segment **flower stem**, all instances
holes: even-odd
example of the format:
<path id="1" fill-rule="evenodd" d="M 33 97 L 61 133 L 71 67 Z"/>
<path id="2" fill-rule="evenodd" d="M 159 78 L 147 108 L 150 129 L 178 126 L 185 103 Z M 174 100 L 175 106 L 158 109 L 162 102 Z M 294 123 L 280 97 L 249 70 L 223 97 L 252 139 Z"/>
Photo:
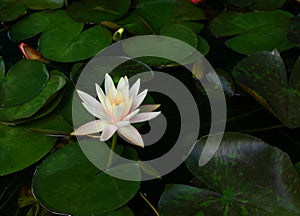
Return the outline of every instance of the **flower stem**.
<path id="1" fill-rule="evenodd" d="M 111 147 L 111 149 L 108 160 L 106 166 L 107 170 L 108 169 L 111 167 L 113 160 L 114 151 L 116 146 L 117 136 L 116 132 L 113 136 Z"/>
<path id="2" fill-rule="evenodd" d="M 144 193 L 139 192 L 139 194 L 142 198 L 149 206 L 154 212 L 156 216 L 159 216 L 159 214 L 157 210 L 155 208 L 150 202 L 143 194 Z"/>

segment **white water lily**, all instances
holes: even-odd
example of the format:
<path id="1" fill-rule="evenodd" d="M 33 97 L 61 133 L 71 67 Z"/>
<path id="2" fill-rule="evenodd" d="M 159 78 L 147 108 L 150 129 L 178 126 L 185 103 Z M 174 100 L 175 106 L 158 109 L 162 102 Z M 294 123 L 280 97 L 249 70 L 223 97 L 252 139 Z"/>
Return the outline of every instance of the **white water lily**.
<path id="1" fill-rule="evenodd" d="M 150 120 L 154 118 L 160 114 L 160 112 L 152 112 L 160 106 L 156 104 L 152 105 L 141 105 L 147 94 L 147 89 L 138 94 L 140 86 L 140 78 L 135 82 L 130 89 L 127 76 L 120 78 L 117 88 L 116 88 L 110 75 L 106 73 L 105 78 L 105 94 L 98 84 L 95 84 L 98 97 L 100 102 L 85 92 L 77 90 L 78 95 L 82 99 L 82 103 L 88 112 L 98 118 L 98 119 L 87 123 L 74 130 L 70 135 L 90 135 L 98 132 L 102 132 L 99 137 L 101 141 L 105 141 L 109 139 L 117 132 L 122 137 L 131 143 L 144 148 L 144 143 L 142 137 L 135 127 L 132 126 L 131 123 L 137 123 Z"/>

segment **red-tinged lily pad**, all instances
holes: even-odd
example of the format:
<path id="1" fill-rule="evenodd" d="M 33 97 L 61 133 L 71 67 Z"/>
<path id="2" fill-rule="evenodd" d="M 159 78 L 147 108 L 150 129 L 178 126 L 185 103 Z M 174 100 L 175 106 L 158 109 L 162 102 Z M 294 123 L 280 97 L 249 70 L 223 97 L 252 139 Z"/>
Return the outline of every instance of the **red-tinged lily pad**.
<path id="1" fill-rule="evenodd" d="M 39 160 L 51 150 L 55 143 L 56 138 L 47 136 L 43 134 L 33 132 L 23 127 L 16 127 L 6 126 L 0 123 L 0 176 L 12 173 L 23 169 L 33 164 Z"/>
<path id="2" fill-rule="evenodd" d="M 4 77 L 4 65 L 3 60 L 1 64 L 0 79 L 0 107 L 9 107 L 19 105 L 23 103 L 27 102 L 33 98 L 38 95 L 45 86 L 48 80 L 49 76 L 48 72 L 45 66 L 41 63 L 27 60 L 23 59 L 11 67 L 7 74 Z"/>
<path id="3" fill-rule="evenodd" d="M 290 25 L 290 19 L 293 15 L 285 11 L 278 11 L 266 12 L 257 11 L 248 13 L 228 12 L 224 12 L 212 20 L 210 24 L 210 30 L 215 37 L 221 37 L 234 36 L 234 37 L 226 41 L 225 45 L 233 50 L 243 54 L 251 54 L 259 51 L 266 50 L 270 51 L 276 48 L 277 50 L 282 51 L 290 49 L 293 45 L 287 40 L 286 31 Z"/>
<path id="4" fill-rule="evenodd" d="M 300 180 L 294 167 L 287 154 L 255 137 L 239 133 L 233 133 L 229 132 L 224 134 L 223 139 L 216 153 L 208 163 L 200 167 L 198 164 L 203 149 L 205 145 L 213 144 L 215 135 L 210 136 L 210 141 L 206 143 L 207 137 L 202 138 L 194 147 L 186 162 L 188 168 L 197 178 L 207 186 L 207 188 L 201 188 L 184 185 L 168 185 L 159 202 L 159 207 L 160 215 L 167 216 L 176 215 L 180 216 L 191 215 L 210 215 L 215 216 L 219 215 L 242 216 L 251 215 L 278 216 L 282 215 L 289 216 L 300 215 Z"/>
<path id="5" fill-rule="evenodd" d="M 295 128 L 300 126 L 300 57 L 296 62 L 288 82 L 284 63 L 278 52 L 275 50 L 271 52 L 264 51 L 254 54 L 242 60 L 235 68 L 233 72 L 233 76 L 236 82 L 257 100 L 289 128 Z"/>
<path id="6" fill-rule="evenodd" d="M 33 191 L 35 196 L 43 206 L 52 211 L 62 213 L 69 214 L 75 216 L 86 216 L 107 214 L 125 205 L 136 193 L 139 188 L 140 182 L 136 181 L 128 181 L 112 177 L 95 167 L 87 158 L 82 151 L 78 143 L 72 143 L 58 150 L 45 159 L 35 172 L 33 179 Z M 134 175 L 141 175 L 137 166 L 132 166 L 130 172 Z M 122 172 L 122 165 L 110 168 L 111 172 Z M 88 142 L 97 142 L 98 145 L 105 145 L 105 143 L 98 142 L 98 140 L 84 141 L 83 146 L 91 144 Z M 98 152 L 98 157 L 102 157 L 101 152 Z"/>

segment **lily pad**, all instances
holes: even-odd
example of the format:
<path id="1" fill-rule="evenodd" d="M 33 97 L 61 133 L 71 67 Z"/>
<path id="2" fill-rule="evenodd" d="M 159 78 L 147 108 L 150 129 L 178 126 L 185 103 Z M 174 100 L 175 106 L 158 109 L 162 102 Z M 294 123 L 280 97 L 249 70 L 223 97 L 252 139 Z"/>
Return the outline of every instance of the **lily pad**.
<path id="1" fill-rule="evenodd" d="M 253 12 L 249 13 L 227 12 L 223 12 L 217 17 L 211 21 L 210 26 L 211 33 L 216 37 L 236 36 L 232 38 L 225 42 L 226 46 L 240 53 L 245 54 L 250 54 L 258 51 L 267 50 L 271 51 L 275 48 L 280 51 L 284 51 L 291 48 L 292 44 L 288 41 L 286 35 L 286 31 L 290 25 L 290 19 L 293 15 L 287 12 L 277 10 L 279 11 L 265 12 Z"/>
<path id="2" fill-rule="evenodd" d="M 288 30 L 287 35 L 288 40 L 294 45 L 298 47 L 300 47 L 300 37 L 299 39 L 300 31 L 300 17 L 298 14 L 298 16 L 291 18 L 291 22 L 290 27 Z"/>
<path id="3" fill-rule="evenodd" d="M 118 19 L 125 15 L 130 7 L 130 5 L 131 1 L 129 0 L 100 0 L 102 1 L 94 0 L 80 0 L 71 3 L 67 10 L 68 15 L 77 21 L 94 23 L 98 23 L 101 21 L 113 21 Z"/>
<path id="4" fill-rule="evenodd" d="M 33 180 L 33 191 L 37 199 L 46 207 L 52 211 L 61 213 L 70 214 L 76 216 L 81 216 L 100 215 L 114 210 L 126 204 L 136 193 L 139 188 L 140 182 L 137 181 L 133 182 L 115 178 L 97 169 L 86 157 L 77 143 L 72 143 L 58 150 L 45 159 L 41 165 L 36 170 Z M 112 172 L 122 172 L 122 165 L 110 168 Z M 130 170 L 136 175 L 140 172 L 137 168 Z"/>
<path id="5" fill-rule="evenodd" d="M 0 107 L 9 107 L 22 104 L 30 100 L 39 94 L 46 84 L 48 80 L 49 76 L 48 72 L 44 64 L 35 61 L 31 61 L 23 59 L 11 67 L 6 76 L 0 76 Z M 2 71 L 0 75 L 3 75 L 3 62 L 2 65 Z"/>
<path id="6" fill-rule="evenodd" d="M 55 76 L 51 76 L 48 82 L 45 87 L 38 96 L 35 97 L 29 101 L 20 105 L 11 107 L 4 108 L 0 108 L 0 121 L 9 122 L 20 119 L 28 118 L 35 114 L 38 110 L 40 110 L 49 99 L 57 92 L 63 88 L 66 82 L 65 79 L 61 76 L 53 75 Z"/>
<path id="7" fill-rule="evenodd" d="M 55 143 L 56 138 L 54 137 L 45 136 L 44 134 L 36 133 L 22 127 L 16 127 L 6 126 L 0 123 L 0 176 L 12 173 L 23 169 L 33 164 L 42 158 L 46 154 L 51 150 Z"/>
<path id="8" fill-rule="evenodd" d="M 64 120 L 62 116 L 56 114 L 52 114 L 45 117 L 41 118 L 37 120 L 32 121 L 23 125 L 24 127 L 28 128 L 33 131 L 41 133 L 50 134 L 63 134 L 67 135 L 73 131 L 73 127 L 65 120 Z"/>
<path id="9" fill-rule="evenodd" d="M 55 9 L 62 8 L 64 5 L 64 0 L 31 0 L 21 0 L 22 3 L 28 8 L 36 10 L 49 9 Z"/>
<path id="10" fill-rule="evenodd" d="M 39 52 L 46 58 L 50 60 L 62 62 L 69 62 L 78 61 L 92 57 L 112 42 L 112 35 L 107 29 L 100 26 L 94 26 L 83 31 L 84 23 L 74 21 L 67 15 L 65 11 L 59 10 L 57 11 L 45 11 L 37 13 L 33 13 L 19 22 L 11 29 L 10 34 L 13 39 L 22 40 L 32 37 L 42 32 L 39 42 Z"/>
<path id="11" fill-rule="evenodd" d="M 257 10 L 268 11 L 275 10 L 283 6 L 287 0 L 263 0 L 265 1 L 257 0 L 228 0 L 228 3 L 241 8 L 245 8 L 253 10 Z"/>
<path id="12" fill-rule="evenodd" d="M 245 134 L 228 132 L 224 134 L 223 139 L 216 153 L 208 163 L 201 167 L 198 164 L 204 146 L 214 143 L 214 135 L 211 136 L 210 143 L 206 143 L 207 137 L 202 138 L 196 145 L 186 161 L 187 166 L 192 173 L 211 189 L 199 188 L 182 185 L 169 185 L 161 198 L 159 205 L 159 209 L 162 215 L 198 215 L 229 215 L 233 216 L 248 215 L 262 215 L 267 216 L 282 215 L 291 216 L 300 214 L 300 182 L 296 171 L 287 154 L 276 148 L 271 146 L 259 139 Z"/>
<path id="13" fill-rule="evenodd" d="M 152 1 L 143 0 L 138 3 L 136 11 L 151 28 L 154 32 L 158 33 L 163 25 L 170 23 L 174 23 L 184 21 L 191 21 L 202 20 L 206 19 L 206 15 L 200 8 L 195 6 L 184 0 L 172 0 L 158 1 L 150 0 Z"/>
<path id="14" fill-rule="evenodd" d="M 5 22 L 12 21 L 19 18 L 27 13 L 27 11 L 24 5 L 17 2 L 17 1 L 8 0 L 4 0 L 0 2 L 0 21 Z"/>
<path id="15" fill-rule="evenodd" d="M 299 78 L 300 59 L 299 57 L 294 67 L 288 84 L 284 62 L 277 51 L 275 50 L 271 52 L 263 51 L 249 56 L 242 60 L 235 68 L 233 72 L 233 76 L 238 84 L 257 100 L 289 128 L 295 128 L 300 126 L 300 83 Z"/>

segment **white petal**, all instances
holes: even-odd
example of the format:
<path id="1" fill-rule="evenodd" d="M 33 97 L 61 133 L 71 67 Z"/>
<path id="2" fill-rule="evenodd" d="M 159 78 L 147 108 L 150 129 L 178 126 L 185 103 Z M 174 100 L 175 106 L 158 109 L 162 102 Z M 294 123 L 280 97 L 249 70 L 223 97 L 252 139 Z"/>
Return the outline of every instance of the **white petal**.
<path id="1" fill-rule="evenodd" d="M 141 113 L 142 112 L 151 112 L 155 110 L 160 107 L 160 104 L 150 104 L 148 105 L 141 105 L 139 108 Z"/>
<path id="2" fill-rule="evenodd" d="M 131 125 L 124 127 L 119 127 L 118 130 L 119 134 L 123 137 L 128 141 L 133 144 L 142 147 L 144 147 L 144 143 L 140 134 L 137 130 L 136 128 L 135 128 Z"/>
<path id="3" fill-rule="evenodd" d="M 82 102 L 82 104 L 88 112 L 95 116 L 96 117 L 102 120 L 110 120 L 110 119 L 106 114 L 106 112 L 102 106 L 100 110 L 99 106 L 98 108 L 94 107 L 91 107 L 86 104 Z"/>
<path id="4" fill-rule="evenodd" d="M 140 110 L 138 109 L 134 111 L 130 113 L 128 113 L 130 114 L 126 116 L 123 120 L 129 120 L 130 119 L 137 114 Z"/>
<path id="5" fill-rule="evenodd" d="M 95 84 L 96 88 L 96 91 L 99 99 L 102 105 L 105 106 L 105 99 L 106 97 L 103 91 L 99 85 L 97 84 Z"/>
<path id="6" fill-rule="evenodd" d="M 100 120 L 96 120 L 87 123 L 74 130 L 71 134 L 72 135 L 86 135 L 95 133 L 100 132 L 106 127 L 108 123 L 107 121 Z"/>
<path id="7" fill-rule="evenodd" d="M 138 108 L 145 98 L 147 94 L 147 91 L 149 90 L 146 89 L 138 95 L 134 98 L 133 97 L 133 101 L 130 111 L 135 110 L 137 108 Z"/>
<path id="8" fill-rule="evenodd" d="M 125 82 L 124 78 L 122 77 L 121 77 L 118 83 L 117 87 L 117 91 L 121 91 L 119 90 L 124 87 L 126 83 Z"/>
<path id="9" fill-rule="evenodd" d="M 82 91 L 78 90 L 77 91 L 77 92 L 82 101 L 84 102 L 85 106 L 85 107 L 91 114 L 99 118 L 98 116 L 99 114 L 99 112 L 103 112 L 104 110 L 102 104 L 90 95 Z"/>
<path id="10" fill-rule="evenodd" d="M 110 90 L 112 90 L 109 88 L 114 88 L 115 92 L 116 90 L 112 79 L 108 73 L 106 73 L 105 78 L 105 92 L 107 96 Z"/>
<path id="11" fill-rule="evenodd" d="M 123 112 L 125 107 L 125 103 L 123 101 L 120 105 L 116 106 L 113 107 L 113 116 L 112 114 L 113 120 L 115 123 L 120 121 L 123 116 Z"/>
<path id="12" fill-rule="evenodd" d="M 118 128 L 118 127 L 112 124 L 108 124 L 104 129 L 101 135 L 100 139 L 101 141 L 105 141 L 112 137 L 114 133 L 115 133 Z"/>
<path id="13" fill-rule="evenodd" d="M 111 119 L 113 117 L 112 113 L 112 109 L 113 109 L 112 105 L 108 97 L 106 97 L 105 100 L 105 108 L 107 113 L 110 117 Z"/>
<path id="14" fill-rule="evenodd" d="M 140 86 L 140 79 L 138 79 L 132 86 L 129 91 L 130 95 L 131 96 L 135 97 L 138 93 Z"/>
<path id="15" fill-rule="evenodd" d="M 116 124 L 118 127 L 124 127 L 129 125 L 130 123 L 130 121 L 121 121 Z"/>
<path id="16" fill-rule="evenodd" d="M 143 113 L 139 113 L 132 117 L 130 120 L 131 123 L 136 123 L 150 120 L 158 116 L 161 112 L 145 112 Z"/>

